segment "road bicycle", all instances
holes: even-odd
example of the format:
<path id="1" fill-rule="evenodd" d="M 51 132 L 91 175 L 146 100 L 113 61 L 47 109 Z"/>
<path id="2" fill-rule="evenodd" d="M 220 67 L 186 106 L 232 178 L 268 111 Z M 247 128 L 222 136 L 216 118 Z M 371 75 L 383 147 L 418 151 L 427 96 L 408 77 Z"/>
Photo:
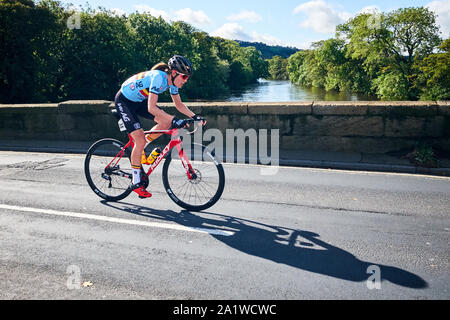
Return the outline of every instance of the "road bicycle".
<path id="1" fill-rule="evenodd" d="M 171 135 L 171 141 L 164 147 L 159 155 L 152 164 L 142 164 L 141 179 L 145 187 L 148 188 L 150 175 L 164 159 L 162 170 L 162 180 L 165 189 L 170 198 L 179 206 L 190 211 L 200 211 L 211 207 L 219 200 L 223 192 L 225 184 L 225 176 L 223 166 L 208 148 L 201 144 L 193 143 L 188 146 L 183 147 L 182 133 L 193 134 L 199 127 L 195 124 L 196 129 L 190 132 L 176 128 L 167 130 L 156 130 L 144 131 L 145 135 L 156 133 Z M 108 201 L 119 201 L 128 196 L 132 191 L 129 187 L 132 181 L 131 152 L 134 145 L 132 137 L 128 134 L 129 141 L 125 144 L 117 139 L 108 138 L 97 141 L 89 149 L 86 155 L 84 166 L 85 174 L 88 183 L 92 190 L 100 197 Z M 110 112 L 118 119 L 121 131 L 125 130 L 116 109 Z M 185 119 L 189 123 L 194 123 L 193 119 Z"/>

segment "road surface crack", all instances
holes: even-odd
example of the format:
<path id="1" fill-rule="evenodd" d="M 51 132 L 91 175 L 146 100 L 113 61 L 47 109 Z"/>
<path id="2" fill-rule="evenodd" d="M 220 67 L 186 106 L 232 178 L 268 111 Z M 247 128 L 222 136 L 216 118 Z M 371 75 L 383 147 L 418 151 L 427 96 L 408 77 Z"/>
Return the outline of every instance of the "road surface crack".
<path id="1" fill-rule="evenodd" d="M 11 169 L 32 170 L 36 170 L 40 171 L 64 166 L 65 162 L 69 161 L 68 159 L 60 158 L 53 158 L 48 160 L 42 161 L 28 161 L 0 166 L 0 170 Z"/>

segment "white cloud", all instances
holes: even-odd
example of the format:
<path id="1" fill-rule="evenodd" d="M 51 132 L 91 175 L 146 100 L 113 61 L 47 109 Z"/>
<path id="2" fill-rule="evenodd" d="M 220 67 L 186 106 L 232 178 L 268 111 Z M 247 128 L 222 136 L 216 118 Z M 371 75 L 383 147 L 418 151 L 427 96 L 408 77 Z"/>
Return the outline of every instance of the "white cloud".
<path id="1" fill-rule="evenodd" d="M 270 45 L 283 45 L 282 41 L 273 36 L 265 34 L 260 34 L 256 32 L 252 32 L 251 37 L 253 42 L 261 42 Z"/>
<path id="2" fill-rule="evenodd" d="M 255 12 L 253 11 L 249 11 L 245 10 L 237 14 L 230 15 L 227 19 L 227 20 L 234 21 L 246 20 L 244 21 L 249 22 L 255 23 L 258 22 L 262 20 L 262 17 Z"/>
<path id="3" fill-rule="evenodd" d="M 139 13 L 148 13 L 153 16 L 156 17 L 160 17 L 167 21 L 170 21 L 171 19 L 169 14 L 165 11 L 156 9 L 144 4 L 139 4 L 141 5 L 135 5 L 132 7 L 136 8 Z"/>
<path id="4" fill-rule="evenodd" d="M 139 13 L 148 13 L 155 17 L 161 17 L 168 22 L 177 21 L 183 21 L 192 25 L 197 26 L 201 26 L 210 24 L 211 22 L 210 18 L 206 15 L 204 11 L 198 10 L 200 11 L 195 11 L 190 8 L 186 8 L 173 12 L 169 13 L 163 10 L 156 9 L 144 4 L 132 6 L 137 9 Z"/>
<path id="5" fill-rule="evenodd" d="M 450 37 L 450 1 L 448 0 L 445 0 L 441 1 L 433 1 L 427 4 L 426 7 L 430 9 L 432 11 L 436 13 L 437 17 L 437 23 L 439 26 L 442 33 L 441 35 L 444 39 Z"/>
<path id="6" fill-rule="evenodd" d="M 209 17 L 202 11 L 195 11 L 189 8 L 185 8 L 175 12 L 175 20 L 181 20 L 190 24 L 195 25 L 207 25 L 211 23 L 211 21 Z"/>
<path id="7" fill-rule="evenodd" d="M 251 41 L 254 42 L 260 42 L 270 45 L 289 46 L 293 46 L 291 45 L 286 43 L 273 36 L 266 34 L 260 34 L 256 32 L 252 32 L 251 35 Z"/>
<path id="8" fill-rule="evenodd" d="M 312 42 L 315 42 L 313 41 L 303 41 L 301 42 L 297 45 L 295 46 L 300 49 L 307 50 L 311 48 Z"/>
<path id="9" fill-rule="evenodd" d="M 333 6 L 329 4 L 322 0 L 314 0 L 301 4 L 294 9 L 294 14 L 302 13 L 306 15 L 306 19 L 299 25 L 306 28 L 313 29 L 315 32 L 327 34 L 335 32 L 335 27 L 339 24 L 343 23 L 349 19 L 352 15 L 349 13 L 344 11 L 340 12 L 336 11 Z"/>
<path id="10" fill-rule="evenodd" d="M 272 45 L 289 46 L 294 47 L 295 45 L 291 43 L 284 42 L 273 36 L 268 34 L 261 34 L 254 31 L 250 33 L 245 32 L 243 27 L 237 23 L 227 23 L 223 25 L 223 26 L 211 33 L 212 36 L 216 36 L 231 40 L 239 40 L 253 42 L 260 42 L 264 43 L 268 45 Z"/>
<path id="11" fill-rule="evenodd" d="M 249 41 L 251 40 L 251 36 L 244 32 L 244 28 L 240 25 L 237 23 L 227 23 L 223 25 L 223 26 L 211 33 L 212 36 L 216 36 L 232 40 L 238 40 Z"/>

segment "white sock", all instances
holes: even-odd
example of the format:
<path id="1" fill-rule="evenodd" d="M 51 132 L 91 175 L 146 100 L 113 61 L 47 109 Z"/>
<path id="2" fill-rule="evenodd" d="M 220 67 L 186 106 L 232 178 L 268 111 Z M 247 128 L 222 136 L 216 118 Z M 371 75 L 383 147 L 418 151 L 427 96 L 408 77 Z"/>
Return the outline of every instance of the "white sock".
<path id="1" fill-rule="evenodd" d="M 132 173 L 133 177 L 132 184 L 137 184 L 141 182 L 141 168 L 140 166 L 137 168 L 133 166 L 132 167 Z"/>

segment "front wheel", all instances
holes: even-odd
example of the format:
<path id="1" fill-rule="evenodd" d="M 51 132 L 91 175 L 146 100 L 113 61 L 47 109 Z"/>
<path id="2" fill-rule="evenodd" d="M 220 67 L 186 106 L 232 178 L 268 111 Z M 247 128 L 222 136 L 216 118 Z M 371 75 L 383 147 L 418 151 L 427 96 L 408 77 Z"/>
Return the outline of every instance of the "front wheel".
<path id="1" fill-rule="evenodd" d="M 175 149 L 166 158 L 163 168 L 162 176 L 165 189 L 171 199 L 178 205 L 190 211 L 200 211 L 211 207 L 219 200 L 223 192 L 225 184 L 225 177 L 224 170 L 222 166 L 209 149 L 202 145 L 194 143 L 191 149 L 186 151 L 186 154 L 192 167 L 192 178 L 188 179 L 187 170 L 184 165 Z"/>

